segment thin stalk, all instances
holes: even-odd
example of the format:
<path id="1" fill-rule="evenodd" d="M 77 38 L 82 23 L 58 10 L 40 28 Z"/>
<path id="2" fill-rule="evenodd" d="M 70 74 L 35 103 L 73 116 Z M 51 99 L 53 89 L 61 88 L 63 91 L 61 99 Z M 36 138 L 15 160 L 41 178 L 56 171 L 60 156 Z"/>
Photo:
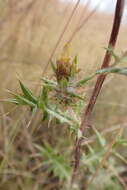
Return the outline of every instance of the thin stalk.
<path id="1" fill-rule="evenodd" d="M 86 128 L 86 123 L 89 122 L 90 117 L 92 112 L 98 96 L 102 87 L 104 81 L 107 75 L 103 74 L 99 76 L 98 76 L 94 89 L 88 104 L 83 116 L 83 119 L 81 125 L 81 129 L 84 134 L 85 126 Z M 117 0 L 117 4 L 116 5 L 114 21 L 110 38 L 108 46 L 108 48 L 110 48 L 114 49 L 116 44 L 117 39 L 119 31 L 122 18 L 124 7 L 125 0 Z M 111 57 L 111 55 L 107 49 L 103 62 L 101 69 L 108 67 L 110 63 Z"/>
<path id="2" fill-rule="evenodd" d="M 50 62 L 53 57 L 54 54 L 56 50 L 64 35 L 67 29 L 68 25 L 69 25 L 74 14 L 81 0 L 78 0 L 72 11 L 72 12 L 69 18 L 64 27 L 62 32 L 59 37 L 55 46 L 51 54 L 45 67 L 44 68 L 42 75 L 43 75 L 43 77 L 46 72 L 48 68 Z"/>
<path id="3" fill-rule="evenodd" d="M 71 42 L 75 36 L 82 28 L 89 20 L 96 12 L 101 2 L 101 0 L 95 7 L 87 16 L 86 19 L 85 17 L 81 23 L 80 22 L 78 26 L 72 34 L 69 40 L 68 39 L 68 43 L 72 43 Z M 90 2 L 89 0 L 84 9 L 88 9 L 87 8 L 90 3 Z M 79 20 L 80 21 L 82 19 L 83 15 L 82 13 L 81 16 Z"/>

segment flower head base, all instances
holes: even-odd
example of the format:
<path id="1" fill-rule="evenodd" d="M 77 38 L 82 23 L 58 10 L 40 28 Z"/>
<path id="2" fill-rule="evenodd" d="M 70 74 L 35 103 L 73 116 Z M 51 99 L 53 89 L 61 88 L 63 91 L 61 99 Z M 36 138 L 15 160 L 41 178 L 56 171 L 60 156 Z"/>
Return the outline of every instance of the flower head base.
<path id="1" fill-rule="evenodd" d="M 68 81 L 70 76 L 71 66 L 70 58 L 62 58 L 56 61 L 56 77 L 58 82 L 59 82 L 63 79 L 66 79 Z"/>
<path id="2" fill-rule="evenodd" d="M 71 79 L 72 81 L 72 77 L 74 80 L 75 75 L 80 71 L 77 68 L 77 57 L 73 58 L 75 59 L 73 60 L 72 61 L 69 55 L 69 49 L 68 45 L 69 47 L 68 43 L 63 49 L 63 51 L 60 58 L 56 61 L 56 72 L 55 70 L 56 78 L 58 83 L 61 83 L 62 80 L 69 82 Z"/>
<path id="3" fill-rule="evenodd" d="M 73 57 L 75 58 L 73 60 L 69 55 L 68 46 L 67 44 L 64 48 L 62 53 L 60 57 L 56 60 L 56 64 L 53 64 L 53 62 L 51 62 L 52 68 L 55 74 L 56 80 L 57 81 L 56 86 L 56 93 L 54 97 L 60 101 L 64 105 L 68 105 L 74 101 L 72 100 L 79 99 L 83 99 L 78 95 L 76 93 L 77 91 L 76 86 L 77 78 L 77 74 L 79 71 L 79 69 L 77 67 L 77 56 Z"/>

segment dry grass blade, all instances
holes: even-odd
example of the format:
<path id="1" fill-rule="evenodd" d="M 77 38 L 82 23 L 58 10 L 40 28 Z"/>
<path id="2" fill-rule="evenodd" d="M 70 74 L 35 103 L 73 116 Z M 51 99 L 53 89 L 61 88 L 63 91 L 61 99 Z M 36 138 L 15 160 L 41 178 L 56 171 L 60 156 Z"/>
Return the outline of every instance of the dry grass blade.
<path id="1" fill-rule="evenodd" d="M 82 28 L 88 21 L 96 12 L 101 2 L 99 2 L 95 7 L 88 15 L 86 18 L 85 17 L 81 23 L 80 22 L 78 26 L 72 34 L 72 35 L 69 40 L 68 43 L 70 43 L 78 32 L 82 29 Z M 90 3 L 90 1 L 88 1 L 88 2 L 84 8 L 84 10 L 88 8 L 88 6 Z M 80 21 L 82 19 L 83 15 L 82 13 L 81 16 L 79 20 Z M 83 12 L 84 14 L 84 11 Z"/>
<path id="2" fill-rule="evenodd" d="M 65 31 L 66 31 L 69 24 L 78 6 L 80 2 L 80 0 L 78 0 L 74 8 L 73 9 L 71 14 L 68 20 L 65 25 L 61 34 L 57 41 L 57 42 L 51 54 L 45 67 L 44 67 L 42 75 L 43 75 L 43 77 L 46 72 L 48 68 L 50 61 L 52 58 L 58 46 L 61 41 L 62 37 L 63 38 Z"/>

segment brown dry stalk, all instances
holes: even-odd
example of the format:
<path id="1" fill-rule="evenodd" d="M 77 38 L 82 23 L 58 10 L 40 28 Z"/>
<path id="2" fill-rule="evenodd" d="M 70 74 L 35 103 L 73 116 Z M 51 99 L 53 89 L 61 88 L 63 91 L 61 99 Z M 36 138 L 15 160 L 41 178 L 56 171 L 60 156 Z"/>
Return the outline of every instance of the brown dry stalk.
<path id="1" fill-rule="evenodd" d="M 84 134 L 85 126 L 86 128 L 86 123 L 89 122 L 90 117 L 92 112 L 98 96 L 102 87 L 104 81 L 106 77 L 106 75 L 102 74 L 97 79 L 92 95 L 85 111 L 81 125 L 81 129 Z M 117 39 L 121 22 L 123 13 L 125 0 L 117 0 L 116 8 L 115 13 L 114 21 L 110 38 L 108 46 L 108 48 L 112 47 L 114 50 Z M 101 68 L 105 68 L 109 66 L 111 58 L 111 55 L 107 49 Z"/>
<path id="2" fill-rule="evenodd" d="M 48 68 L 50 62 L 53 57 L 54 54 L 56 50 L 64 35 L 67 29 L 68 25 L 69 25 L 74 14 L 81 0 L 78 0 L 71 13 L 69 18 L 64 27 L 62 32 L 59 37 L 55 46 L 51 54 L 45 67 L 44 67 L 42 75 L 43 75 L 43 77 L 46 72 Z"/>
<path id="3" fill-rule="evenodd" d="M 85 17 L 81 23 L 80 22 L 78 26 L 72 34 L 68 42 L 69 43 L 72 41 L 75 36 L 82 28 L 88 21 L 90 18 L 91 17 L 95 14 L 101 2 L 99 2 L 92 11 L 88 14 L 86 18 Z M 88 2 L 84 8 L 84 10 L 87 9 L 90 3 L 90 1 L 88 1 Z M 83 13 L 82 13 L 80 18 L 79 21 L 82 19 L 83 15 Z"/>
<path id="4" fill-rule="evenodd" d="M 93 110 L 95 104 L 98 96 L 102 87 L 104 81 L 106 77 L 107 76 L 103 74 L 99 76 L 98 76 L 94 89 L 88 104 L 84 112 L 83 117 L 81 124 L 80 130 L 81 129 L 83 135 L 84 135 L 86 127 L 90 126 L 89 125 L 91 114 Z M 108 42 L 108 47 L 112 47 L 114 50 L 117 39 L 122 18 L 124 8 L 125 0 L 117 0 L 114 19 L 112 30 L 110 37 L 109 44 Z M 83 140 L 82 136 L 80 139 L 77 139 L 75 150 L 75 164 L 73 169 L 72 180 L 72 184 L 73 182 L 75 177 L 78 169 L 79 168 L 80 160 L 80 154 L 81 144 Z M 101 68 L 104 68 L 109 66 L 111 58 L 111 55 L 107 49 Z"/>

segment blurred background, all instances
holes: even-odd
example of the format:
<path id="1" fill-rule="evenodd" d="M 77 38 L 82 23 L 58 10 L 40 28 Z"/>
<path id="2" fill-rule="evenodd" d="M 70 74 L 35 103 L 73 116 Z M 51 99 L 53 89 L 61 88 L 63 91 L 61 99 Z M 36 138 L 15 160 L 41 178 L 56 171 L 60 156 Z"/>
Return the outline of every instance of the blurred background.
<path id="1" fill-rule="evenodd" d="M 78 55 L 79 66 L 81 69 L 81 76 L 84 77 L 95 71 L 102 63 L 105 52 L 109 39 L 113 22 L 116 0 L 81 0 L 77 6 L 71 19 L 64 32 L 64 29 L 76 5 L 77 1 L 75 0 L 26 0 L 1 0 L 0 3 L 0 100 L 7 98 L 9 96 L 6 90 L 7 89 L 17 92 L 19 91 L 19 87 L 17 78 L 19 78 L 31 89 L 37 94 L 37 88 L 40 84 L 40 78 L 42 77 L 43 71 L 51 56 L 54 62 L 59 56 L 65 44 L 71 39 L 70 52 L 72 57 Z M 92 122 L 97 126 L 99 130 L 125 123 L 127 120 L 127 79 L 123 76 L 117 76 L 111 75 L 106 80 L 97 102 L 93 113 Z M 29 139 L 28 142 L 32 142 L 34 138 L 38 138 L 40 128 L 39 115 L 32 124 L 33 128 L 39 127 L 35 135 L 29 137 L 27 132 L 24 132 L 26 124 L 29 120 L 29 113 L 23 110 L 17 110 L 14 105 L 0 101 L 0 129 L 1 133 L 0 142 L 1 147 L 6 147 L 6 143 L 9 143 L 5 139 L 14 128 L 14 126 L 18 126 L 16 139 L 16 143 L 20 133 L 22 138 L 19 143 L 21 147 L 18 149 L 22 149 L 23 139 Z M 115 52 L 119 55 L 127 49 L 127 11 L 125 6 L 124 15 L 117 42 Z M 86 93 L 86 104 L 90 96 L 95 80 L 85 89 Z M 8 188 L 8 182 L 7 187 L 1 186 L 1 190 L 19 189 L 18 187 Z M 18 162 L 15 156 L 10 158 L 10 163 L 16 162 L 18 169 Z M 24 113 L 22 123 L 18 124 L 21 113 Z M 52 74 L 49 66 L 45 75 L 48 76 Z M 45 137 L 42 134 L 42 137 L 51 139 L 46 131 L 44 131 Z M 24 186 L 24 190 L 29 190 L 32 186 Z M 27 165 L 21 167 L 23 171 L 26 171 L 27 166 Z M 127 156 L 126 150 L 123 155 Z M 127 63 L 121 64 L 125 66 Z M 5 177 L 5 185 L 7 179 Z M 57 132 L 53 135 L 58 135 Z M 92 10 L 93 14 L 90 16 Z M 31 143 L 27 146 L 30 147 Z M 57 48 L 54 50 L 57 44 Z M 20 184 L 20 178 L 18 183 Z M 44 190 L 47 188 L 43 187 Z"/>

